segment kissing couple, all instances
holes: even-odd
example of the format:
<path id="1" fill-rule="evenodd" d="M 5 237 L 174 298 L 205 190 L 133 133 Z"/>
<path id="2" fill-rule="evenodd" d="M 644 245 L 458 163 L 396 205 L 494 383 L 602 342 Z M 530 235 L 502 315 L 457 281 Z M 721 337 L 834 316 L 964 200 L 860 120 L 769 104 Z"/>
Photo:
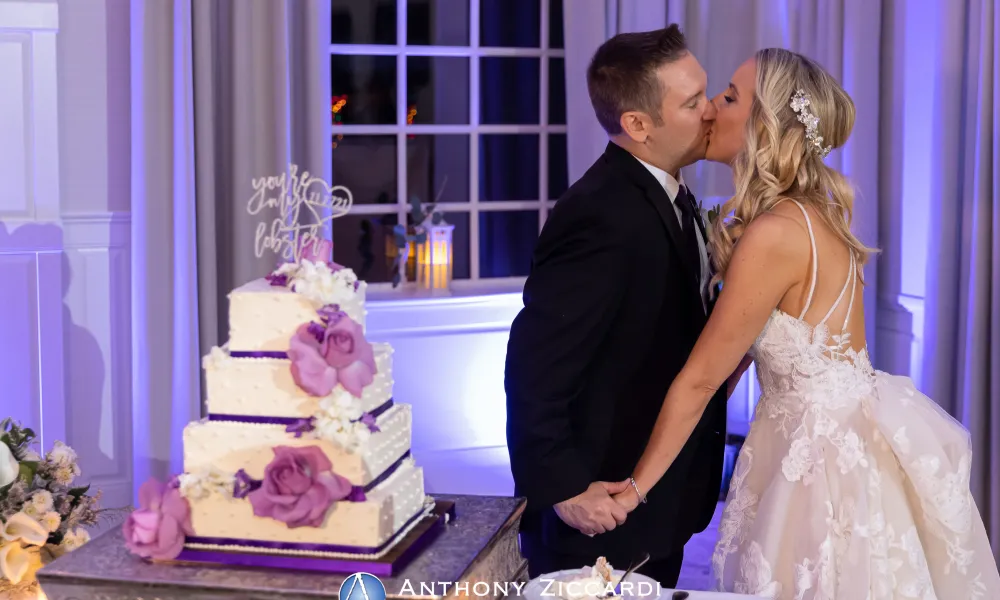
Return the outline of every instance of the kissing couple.
<path id="1" fill-rule="evenodd" d="M 611 139 L 602 157 L 561 197 L 542 229 L 524 290 L 524 307 L 511 326 L 506 365 L 507 437 L 516 494 L 528 499 L 521 525 L 521 548 L 532 576 L 591 565 L 601 556 L 622 567 L 644 552 L 652 557 L 639 571 L 669 588 L 676 587 L 686 541 L 709 525 L 720 494 L 728 395 L 753 360 L 762 391 L 750 431 L 737 461 L 712 560 L 715 589 L 776 599 L 876 600 L 886 598 L 1000 599 L 1000 574 L 969 485 L 972 454 L 969 433 L 907 379 L 873 369 L 866 345 L 863 266 L 875 253 L 850 232 L 854 191 L 844 175 L 824 163 L 829 152 L 846 145 L 855 121 L 855 105 L 840 83 L 814 61 L 786 49 L 762 49 L 738 68 L 725 90 L 709 98 L 706 75 L 676 24 L 663 30 L 616 35 L 597 49 L 587 72 L 589 94 L 598 120 Z M 709 225 L 679 171 L 702 158 L 732 166 L 735 192 Z"/>

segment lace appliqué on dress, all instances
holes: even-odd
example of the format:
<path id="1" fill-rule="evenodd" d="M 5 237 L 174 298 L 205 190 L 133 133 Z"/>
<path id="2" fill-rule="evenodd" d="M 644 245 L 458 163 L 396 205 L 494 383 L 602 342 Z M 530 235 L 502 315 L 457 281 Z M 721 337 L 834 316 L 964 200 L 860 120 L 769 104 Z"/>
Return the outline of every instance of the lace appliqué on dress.
<path id="1" fill-rule="evenodd" d="M 874 371 L 866 348 L 854 350 L 846 319 L 840 333 L 832 334 L 826 323 L 834 308 L 815 327 L 802 320 L 813 296 L 816 264 L 813 260 L 813 282 L 805 308 L 798 319 L 776 309 L 752 349 L 761 391 L 752 427 L 737 462 L 712 561 L 716 589 L 785 600 L 1000 599 L 1000 579 L 983 523 L 975 508 L 969 487 L 972 452 L 968 432 L 906 379 Z M 850 287 L 848 318 L 853 307 L 854 288 L 845 284 L 842 299 Z"/>

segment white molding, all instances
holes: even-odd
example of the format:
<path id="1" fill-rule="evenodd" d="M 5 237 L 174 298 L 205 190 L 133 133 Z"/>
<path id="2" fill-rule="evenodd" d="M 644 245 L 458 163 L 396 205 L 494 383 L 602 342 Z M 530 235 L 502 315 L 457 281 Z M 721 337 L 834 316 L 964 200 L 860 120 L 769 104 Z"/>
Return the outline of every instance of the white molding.
<path id="1" fill-rule="evenodd" d="M 60 218 L 48 220 L 29 220 L 19 219 L 2 221 L 8 232 L 12 233 L 21 227 L 53 227 L 57 229 L 50 235 L 36 237 L 30 245 L 11 246 L 0 249 L 2 254 L 59 252 L 66 249 L 100 248 L 101 249 L 124 248 L 129 246 L 131 217 L 130 212 L 87 212 L 63 214 Z"/>
<path id="2" fill-rule="evenodd" d="M 15 30 L 36 31 L 57 31 L 59 27 L 58 8 L 58 2 L 22 1 L 0 0 L 0 23 L 5 31 Z"/>
<path id="3" fill-rule="evenodd" d="M 467 134 L 496 135 L 521 134 L 567 134 L 567 125 L 515 124 L 480 124 L 470 119 L 470 124 L 427 124 L 405 125 L 383 124 L 344 124 L 336 125 L 333 130 L 334 134 L 351 135 L 395 135 L 399 134 L 414 135 L 444 135 Z M 478 92 L 473 95 L 478 102 Z"/>
<path id="4" fill-rule="evenodd" d="M 54 2 L 22 2 L 0 1 L 0 43 L 20 45 L 20 84 L 15 88 L 21 95 L 23 115 L 5 114 L 5 118 L 20 121 L 22 139 L 4 140 L 4 144 L 21 150 L 24 172 L 12 176 L 24 177 L 24 204 L 17 195 L 13 200 L 18 205 L 0 205 L 0 220 L 11 221 L 19 219 L 46 220 L 58 217 L 60 203 L 60 184 L 57 86 L 57 55 L 56 38 L 58 26 L 58 5 Z"/>
<path id="5" fill-rule="evenodd" d="M 331 44 L 329 50 L 331 55 L 398 56 L 461 57 L 473 58 L 478 57 L 536 57 L 565 58 L 565 49 L 506 47 L 443 46 L 427 45 L 416 45 L 408 46 L 404 44 L 387 45 L 371 44 Z M 543 35 L 547 37 L 548 33 L 547 28 L 542 28 Z M 474 28 L 477 32 L 480 26 L 476 24 Z M 404 8 L 396 10 L 405 10 L 405 4 L 400 5 Z M 401 26 L 406 26 L 404 19 Z"/>
<path id="6" fill-rule="evenodd" d="M 64 214 L 61 220 L 64 232 L 64 247 L 69 248 L 125 248 L 130 246 L 131 224 L 131 215 L 128 211 L 111 212 L 77 213 Z"/>

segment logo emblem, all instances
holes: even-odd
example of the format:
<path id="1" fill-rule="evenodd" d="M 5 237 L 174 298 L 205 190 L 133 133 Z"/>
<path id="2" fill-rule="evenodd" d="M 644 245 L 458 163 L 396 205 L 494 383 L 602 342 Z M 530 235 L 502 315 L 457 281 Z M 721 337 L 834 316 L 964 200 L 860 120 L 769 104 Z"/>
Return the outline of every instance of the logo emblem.
<path id="1" fill-rule="evenodd" d="M 373 575 L 361 572 L 353 574 L 347 577 L 342 584 L 339 591 L 339 596 L 340 600 L 386 600 L 386 593 L 385 588 L 381 581 Z"/>

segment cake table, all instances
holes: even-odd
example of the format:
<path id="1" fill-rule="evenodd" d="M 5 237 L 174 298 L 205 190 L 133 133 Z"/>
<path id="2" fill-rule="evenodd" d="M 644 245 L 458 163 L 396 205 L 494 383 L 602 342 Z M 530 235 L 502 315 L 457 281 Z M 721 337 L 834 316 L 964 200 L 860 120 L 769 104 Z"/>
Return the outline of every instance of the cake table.
<path id="1" fill-rule="evenodd" d="M 250 600 L 280 598 L 284 600 L 337 598 L 345 575 L 221 566 L 152 564 L 137 558 L 126 550 L 120 529 L 116 527 L 75 552 L 66 555 L 39 571 L 38 578 L 48 600 L 194 600 L 243 599 Z M 434 495 L 435 500 L 454 501 L 456 517 L 397 575 L 381 578 L 389 598 L 413 598 L 430 599 L 473 595 L 477 598 L 499 598 L 504 596 L 502 583 L 526 582 L 526 563 L 519 551 L 516 531 L 526 502 L 520 498 L 457 495 Z M 472 593 L 473 585 L 478 582 L 488 583 L 489 593 L 479 594 L 486 587 L 482 584 Z M 468 595 L 454 589 L 455 584 L 465 584 Z M 509 585 L 510 596 L 517 595 L 516 588 Z"/>

